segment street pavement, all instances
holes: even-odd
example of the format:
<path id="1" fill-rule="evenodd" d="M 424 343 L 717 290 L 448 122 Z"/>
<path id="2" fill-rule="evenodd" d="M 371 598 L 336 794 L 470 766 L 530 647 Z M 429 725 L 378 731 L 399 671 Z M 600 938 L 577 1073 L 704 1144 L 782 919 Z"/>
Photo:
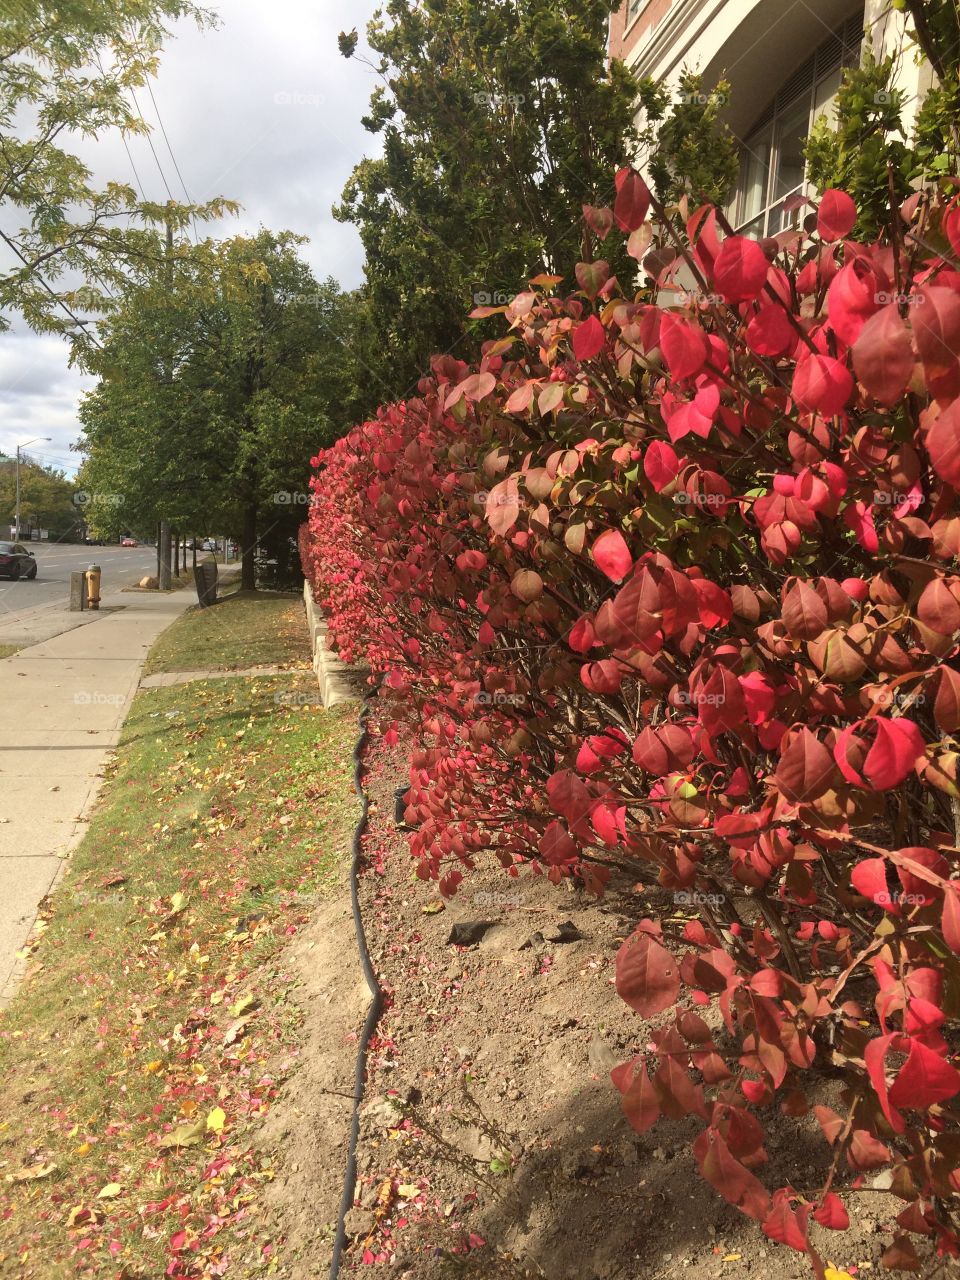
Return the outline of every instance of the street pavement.
<path id="1" fill-rule="evenodd" d="M 39 576 L 59 586 L 60 599 L 26 610 L 19 602 L 36 584 L 10 583 L 0 615 L 0 644 L 22 631 L 42 634 L 41 641 L 0 662 L 0 1004 L 11 997 L 24 966 L 16 958 L 33 925 L 39 903 L 53 888 L 69 853 L 83 835 L 107 753 L 117 744 L 121 727 L 135 693 L 146 654 L 159 633 L 197 599 L 190 589 L 161 594 L 118 590 L 149 570 L 139 549 L 85 548 L 49 548 L 60 560 L 41 565 Z M 92 561 L 91 551 L 105 571 L 101 611 L 70 615 L 63 604 L 64 583 L 68 591 L 70 567 L 81 568 Z M 20 612 L 9 607 L 12 597 Z"/>
<path id="2" fill-rule="evenodd" d="M 30 581 L 23 578 L 15 582 L 0 577 L 0 631 L 13 627 L 38 608 L 66 607 L 69 602 L 71 573 L 95 563 L 102 567 L 104 589 L 130 585 L 156 572 L 156 550 L 151 547 L 123 548 L 118 546 L 100 547 L 34 542 L 23 542 L 34 553 L 38 568 L 37 579 Z M 0 643 L 10 643 L 0 634 Z"/>

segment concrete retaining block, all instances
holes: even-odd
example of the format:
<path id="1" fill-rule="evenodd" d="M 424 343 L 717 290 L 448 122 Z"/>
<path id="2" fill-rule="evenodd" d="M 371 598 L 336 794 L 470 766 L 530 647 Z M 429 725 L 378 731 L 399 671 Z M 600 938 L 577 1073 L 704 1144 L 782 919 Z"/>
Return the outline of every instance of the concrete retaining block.
<path id="1" fill-rule="evenodd" d="M 359 699 L 364 695 L 367 671 L 362 666 L 344 663 L 330 646 L 328 639 L 328 627 L 314 599 L 310 583 L 304 583 L 304 597 L 308 625 L 313 645 L 313 669 L 317 675 L 322 705 L 328 707 Z"/>

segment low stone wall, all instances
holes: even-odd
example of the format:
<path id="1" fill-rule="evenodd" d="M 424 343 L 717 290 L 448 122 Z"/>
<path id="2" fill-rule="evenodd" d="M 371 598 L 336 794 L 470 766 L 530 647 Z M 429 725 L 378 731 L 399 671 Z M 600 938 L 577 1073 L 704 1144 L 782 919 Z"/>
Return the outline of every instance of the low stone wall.
<path id="1" fill-rule="evenodd" d="M 313 666 L 318 678 L 323 706 L 331 707 L 343 702 L 361 699 L 365 690 L 366 671 L 361 667 L 344 663 L 329 646 L 327 640 L 328 628 L 321 612 L 315 601 L 309 581 L 304 583 L 304 596 L 308 627 L 310 632 L 313 651 Z"/>

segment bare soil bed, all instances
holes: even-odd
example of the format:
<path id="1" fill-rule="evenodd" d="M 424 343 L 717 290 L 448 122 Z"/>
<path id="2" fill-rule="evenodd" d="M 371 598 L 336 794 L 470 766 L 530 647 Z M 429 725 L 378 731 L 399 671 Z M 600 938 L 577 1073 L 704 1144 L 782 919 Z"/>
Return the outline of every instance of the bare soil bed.
<path id="1" fill-rule="evenodd" d="M 527 874 L 512 880 L 498 867 L 469 873 L 455 900 L 442 905 L 435 886 L 415 879 L 405 836 L 394 824 L 394 791 L 406 782 L 404 744 L 390 750 L 375 739 L 367 753 L 366 786 L 372 802 L 360 896 L 369 947 L 388 1001 L 370 1057 L 358 1152 L 359 1178 L 341 1275 L 359 1274 L 378 1264 L 409 1280 L 546 1277 L 550 1280 L 694 1280 L 748 1274 L 778 1280 L 810 1276 L 809 1260 L 770 1240 L 702 1181 L 690 1149 L 699 1121 L 662 1121 L 642 1137 L 629 1129 L 608 1072 L 646 1042 L 648 1025 L 619 999 L 613 986 L 614 958 L 620 942 L 641 916 L 674 909 L 669 895 L 642 898 L 624 878 L 599 903 L 582 891 Z M 347 907 L 327 910 L 299 944 L 296 961 L 308 986 L 296 999 L 307 1006 L 303 1068 L 293 1075 L 273 1113 L 274 1137 L 283 1137 L 273 1198 L 287 1235 L 286 1260 L 296 1278 L 326 1275 L 343 1170 L 356 1040 L 365 1006 Z M 850 1276 L 878 1275 L 890 1225 L 901 1204 L 869 1181 L 860 1192 L 842 1193 L 853 1223 L 845 1234 L 812 1227 L 823 1258 Z M 768 1121 L 770 1164 L 760 1174 L 771 1188 L 789 1179 L 799 1191 L 815 1190 L 826 1152 L 814 1117 L 796 1119 L 774 1114 Z M 460 947 L 448 941 L 455 925 L 486 924 L 477 943 Z"/>

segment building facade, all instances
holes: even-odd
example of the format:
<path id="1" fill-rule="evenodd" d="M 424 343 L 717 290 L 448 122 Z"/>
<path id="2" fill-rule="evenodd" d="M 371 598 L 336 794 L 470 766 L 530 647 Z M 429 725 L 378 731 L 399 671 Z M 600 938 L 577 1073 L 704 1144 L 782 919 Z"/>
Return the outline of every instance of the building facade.
<path id="1" fill-rule="evenodd" d="M 908 126 L 929 83 L 929 74 L 918 66 L 905 31 L 903 15 L 894 11 L 889 0 L 710 0 L 627 0 L 611 18 L 609 53 L 623 60 L 639 74 L 675 88 L 684 70 L 700 72 L 706 89 L 725 78 L 732 88 L 723 116 L 739 143 L 741 159 L 738 187 L 726 213 L 735 227 L 748 235 L 772 235 L 784 227 L 789 216 L 783 206 L 788 197 L 806 190 L 803 149 L 814 120 L 823 113 L 830 117 L 844 66 L 859 61 L 869 47 L 878 58 L 897 53 L 896 87 L 906 92 Z"/>

